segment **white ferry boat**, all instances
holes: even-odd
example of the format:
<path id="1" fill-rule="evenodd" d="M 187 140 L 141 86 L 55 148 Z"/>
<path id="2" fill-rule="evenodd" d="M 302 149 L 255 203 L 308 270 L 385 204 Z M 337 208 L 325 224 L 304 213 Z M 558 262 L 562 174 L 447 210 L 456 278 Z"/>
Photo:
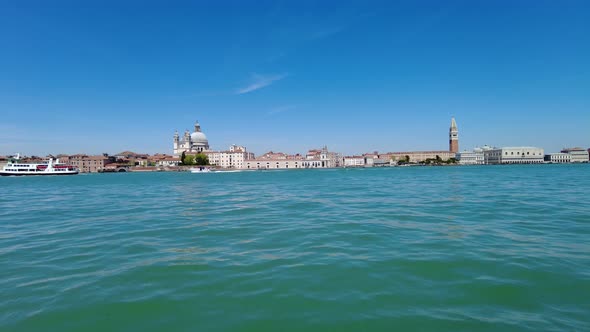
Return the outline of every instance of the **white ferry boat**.
<path id="1" fill-rule="evenodd" d="M 58 158 L 54 163 L 52 158 L 45 162 L 39 164 L 33 163 L 31 164 L 19 162 L 18 157 L 12 160 L 0 170 L 0 176 L 14 176 L 37 175 L 74 175 L 79 173 L 79 169 L 74 166 L 60 163 Z"/>

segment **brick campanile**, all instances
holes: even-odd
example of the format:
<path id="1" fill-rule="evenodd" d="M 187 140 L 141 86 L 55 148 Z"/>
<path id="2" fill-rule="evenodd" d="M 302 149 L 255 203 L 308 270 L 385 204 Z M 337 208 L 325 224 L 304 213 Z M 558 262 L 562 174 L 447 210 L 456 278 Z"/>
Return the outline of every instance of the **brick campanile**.
<path id="1" fill-rule="evenodd" d="M 451 125 L 449 131 L 449 151 L 451 152 L 455 152 L 455 153 L 459 152 L 459 148 L 458 131 L 456 122 L 454 117 L 452 117 L 451 121 Z"/>

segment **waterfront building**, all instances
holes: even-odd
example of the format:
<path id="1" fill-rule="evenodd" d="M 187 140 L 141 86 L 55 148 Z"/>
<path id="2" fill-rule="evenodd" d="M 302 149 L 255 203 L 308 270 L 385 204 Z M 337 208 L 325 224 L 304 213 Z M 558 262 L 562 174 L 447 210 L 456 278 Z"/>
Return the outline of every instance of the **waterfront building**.
<path id="1" fill-rule="evenodd" d="M 270 151 L 257 158 L 245 161 L 243 168 L 246 169 L 292 169 L 303 168 L 303 163 L 307 159 L 299 154 L 295 155 L 290 155 L 280 152 L 276 152 Z"/>
<path id="2" fill-rule="evenodd" d="M 231 168 L 242 169 L 245 165 L 245 161 L 249 160 L 254 159 L 254 154 L 251 152 L 247 152 L 246 147 L 235 145 L 231 145 L 229 150 L 223 151 L 208 151 L 202 152 L 207 155 L 210 164 L 224 168 Z"/>
<path id="3" fill-rule="evenodd" d="M 505 147 L 501 148 L 496 148 L 484 151 L 484 158 L 485 164 L 535 164 L 544 162 L 544 151 L 542 148 L 532 147 Z"/>
<path id="4" fill-rule="evenodd" d="M 559 153 L 553 153 L 545 155 L 545 161 L 552 163 L 587 163 L 589 158 L 589 152 L 582 148 L 576 147 L 574 148 L 565 148 Z"/>
<path id="5" fill-rule="evenodd" d="M 565 153 L 566 153 L 570 155 L 570 159 L 572 163 L 588 162 L 589 160 L 589 151 L 579 147 L 575 147 L 573 148 L 565 148 L 560 152 Z"/>
<path id="6" fill-rule="evenodd" d="M 175 167 L 180 165 L 181 161 L 179 156 L 173 156 L 165 154 L 154 154 L 153 156 L 149 156 L 144 163 L 143 160 L 139 163 L 135 162 L 134 164 L 135 166 L 144 167 L 160 166 L 161 167 Z"/>
<path id="7" fill-rule="evenodd" d="M 459 164 L 464 165 L 475 165 L 482 164 L 484 163 L 483 152 L 478 151 L 477 152 L 475 148 L 473 151 L 467 151 L 467 150 L 460 152 L 456 154 L 456 158 Z"/>
<path id="8" fill-rule="evenodd" d="M 344 167 L 364 167 L 366 162 L 366 160 L 364 156 L 347 156 L 345 157 L 344 158 Z"/>
<path id="9" fill-rule="evenodd" d="M 115 155 L 116 162 L 123 164 L 125 163 L 132 166 L 147 166 L 150 162 L 151 157 L 147 154 L 141 154 L 130 151 L 124 151 Z M 157 153 L 154 157 L 158 157 Z"/>
<path id="10" fill-rule="evenodd" d="M 330 152 L 325 145 L 322 149 L 315 149 L 309 150 L 305 156 L 298 154 L 294 155 L 290 155 L 283 153 L 276 153 L 271 151 L 255 159 L 245 161 L 243 168 L 246 169 L 276 169 L 321 168 L 325 168 L 338 167 L 342 166 L 342 156 L 338 153 Z"/>
<path id="11" fill-rule="evenodd" d="M 484 156 L 484 151 L 489 150 L 494 148 L 486 145 L 482 147 L 477 147 L 470 151 L 467 150 L 457 153 L 455 157 L 459 163 L 459 164 L 464 165 L 481 165 L 485 163 Z"/>
<path id="12" fill-rule="evenodd" d="M 569 163 L 571 162 L 571 158 L 570 154 L 566 153 L 553 153 L 545 155 L 544 159 L 546 162 L 555 163 Z"/>
<path id="13" fill-rule="evenodd" d="M 209 144 L 206 136 L 201 130 L 200 124 L 196 120 L 194 127 L 194 132 L 190 133 L 187 129 L 181 139 L 177 131 L 175 133 L 173 139 L 173 152 L 175 156 L 180 156 L 183 152 L 188 153 L 200 153 L 209 150 Z"/>
<path id="14" fill-rule="evenodd" d="M 292 169 L 303 168 L 303 159 L 278 159 L 274 160 L 266 159 L 265 160 L 261 159 L 257 159 L 253 160 L 245 161 L 244 169 Z"/>
<path id="15" fill-rule="evenodd" d="M 427 159 L 437 159 L 437 157 L 445 161 L 456 157 L 456 153 L 449 151 L 413 151 L 409 152 L 396 152 L 388 153 L 391 161 L 395 162 L 400 161 L 406 161 L 404 160 L 409 159 L 408 161 L 412 163 L 418 163 L 426 160 Z"/>
<path id="16" fill-rule="evenodd" d="M 390 166 L 391 164 L 391 155 L 386 153 L 384 154 L 380 154 L 380 153 L 376 151 L 372 153 L 366 153 L 362 155 L 364 166 L 369 167 L 379 167 Z"/>
<path id="17" fill-rule="evenodd" d="M 483 164 L 484 162 L 484 156 L 483 151 L 479 150 L 476 148 L 475 150 L 469 151 L 465 150 L 456 154 L 456 158 L 459 164 L 464 165 L 476 165 Z"/>
<path id="18" fill-rule="evenodd" d="M 104 155 L 100 155 L 90 156 L 83 154 L 76 154 L 60 160 L 60 161 L 74 166 L 78 168 L 81 173 L 89 173 L 102 172 L 106 165 L 110 164 L 115 162 L 115 158 Z"/>
<path id="19" fill-rule="evenodd" d="M 156 166 L 169 167 L 175 167 L 179 166 L 180 162 L 180 158 L 176 157 L 165 157 L 167 158 L 160 159 L 156 164 Z"/>
<path id="20" fill-rule="evenodd" d="M 126 172 L 130 171 L 131 167 L 130 165 L 126 163 L 122 163 L 114 162 L 115 163 L 110 163 L 106 165 L 100 170 L 97 172 L 106 173 L 119 173 Z"/>
<path id="21" fill-rule="evenodd" d="M 328 151 L 327 145 L 320 149 L 315 149 L 309 150 L 307 154 L 304 162 L 302 167 L 311 168 L 331 168 L 338 167 L 342 166 L 342 158 L 341 154 L 333 152 Z"/>
<path id="22" fill-rule="evenodd" d="M 308 152 L 307 159 L 310 160 L 318 160 L 322 162 L 324 166 L 321 166 L 327 168 L 342 167 L 342 156 L 340 153 L 328 151 L 327 145 L 320 150 L 319 156 L 316 154 L 314 157 L 310 158 L 310 154 Z"/>

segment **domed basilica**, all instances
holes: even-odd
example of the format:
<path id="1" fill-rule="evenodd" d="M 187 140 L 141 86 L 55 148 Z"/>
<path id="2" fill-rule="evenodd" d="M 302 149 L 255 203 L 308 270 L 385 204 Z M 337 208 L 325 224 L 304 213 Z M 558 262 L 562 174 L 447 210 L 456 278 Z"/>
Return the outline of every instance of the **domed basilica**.
<path id="1" fill-rule="evenodd" d="M 208 141 L 205 135 L 201 130 L 200 124 L 196 121 L 194 127 L 194 132 L 190 133 L 187 129 L 181 139 L 177 131 L 175 132 L 174 137 L 173 143 L 174 151 L 174 155 L 181 155 L 183 152 L 188 153 L 198 153 L 209 150 L 209 146 Z"/>

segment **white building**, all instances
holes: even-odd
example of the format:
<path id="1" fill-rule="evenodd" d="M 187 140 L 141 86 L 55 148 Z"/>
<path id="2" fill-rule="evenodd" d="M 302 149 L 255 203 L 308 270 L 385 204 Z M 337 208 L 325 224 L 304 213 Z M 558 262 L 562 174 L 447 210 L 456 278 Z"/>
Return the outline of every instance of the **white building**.
<path id="1" fill-rule="evenodd" d="M 180 162 L 180 159 L 177 157 L 166 157 L 168 158 L 164 158 L 157 161 L 156 165 L 159 166 L 169 167 L 174 166 L 179 166 Z"/>
<path id="2" fill-rule="evenodd" d="M 316 150 L 310 150 L 306 156 L 296 155 L 289 155 L 282 153 L 269 152 L 255 159 L 246 161 L 245 160 L 243 169 L 288 169 L 311 168 L 323 168 L 340 167 L 342 163 L 340 154 L 328 151 L 327 147 Z"/>
<path id="3" fill-rule="evenodd" d="M 340 153 L 332 152 L 328 151 L 327 145 L 320 149 L 315 149 L 309 150 L 306 156 L 307 163 L 303 164 L 307 167 L 316 167 L 314 165 L 318 165 L 317 161 L 321 167 L 328 168 L 338 167 L 342 166 L 342 157 Z"/>
<path id="4" fill-rule="evenodd" d="M 240 169 L 245 168 L 246 164 L 245 163 L 246 161 L 254 159 L 254 154 L 251 152 L 247 152 L 246 148 L 242 146 L 233 145 L 226 151 L 208 151 L 202 152 L 208 156 L 209 162 L 211 165 L 215 165 L 224 168 L 233 168 Z"/>
<path id="5" fill-rule="evenodd" d="M 546 162 L 557 163 L 569 163 L 571 162 L 571 158 L 570 154 L 566 153 L 553 153 L 545 155 L 545 160 Z"/>
<path id="6" fill-rule="evenodd" d="M 573 148 L 565 148 L 560 152 L 569 154 L 572 163 L 589 162 L 589 155 L 588 150 L 587 150 L 577 147 Z"/>
<path id="7" fill-rule="evenodd" d="M 176 157 L 182 154 L 182 152 L 189 153 L 200 153 L 209 150 L 209 146 L 208 141 L 205 135 L 201 130 L 200 124 L 196 121 L 194 127 L 194 132 L 190 134 L 188 130 L 186 130 L 181 140 L 177 131 L 175 133 L 173 140 L 173 152 Z"/>
<path id="8" fill-rule="evenodd" d="M 484 162 L 487 164 L 535 164 L 544 162 L 544 151 L 542 148 L 532 147 L 505 147 L 501 148 L 496 148 L 484 151 Z"/>
<path id="9" fill-rule="evenodd" d="M 391 166 L 391 156 L 388 154 L 381 154 L 377 151 L 375 151 L 371 153 L 366 153 L 362 155 L 362 158 L 364 158 L 364 166 L 369 167 L 378 167 Z M 347 157 L 350 158 L 359 158 L 359 156 L 353 156 L 351 157 Z M 350 165 L 351 161 L 349 161 Z"/>
<path id="10" fill-rule="evenodd" d="M 467 151 L 467 150 L 457 153 L 456 158 L 461 165 L 480 165 L 485 163 L 484 152 L 485 151 L 493 149 L 492 147 L 486 145 L 482 147 L 476 147 L 471 151 Z"/>
<path id="11" fill-rule="evenodd" d="M 457 159 L 459 164 L 464 165 L 479 165 L 484 163 L 484 156 L 483 151 L 476 151 L 476 149 L 472 150 L 474 151 L 467 151 L 467 150 L 457 153 L 456 158 Z"/>
<path id="12" fill-rule="evenodd" d="M 305 167 L 304 164 L 309 165 L 314 162 L 303 159 L 256 159 L 252 160 L 245 161 L 243 169 L 290 169 L 309 168 L 309 166 Z"/>
<path id="13" fill-rule="evenodd" d="M 365 165 L 365 158 L 362 156 L 347 156 L 345 157 L 344 158 L 344 167 L 364 167 Z"/>

